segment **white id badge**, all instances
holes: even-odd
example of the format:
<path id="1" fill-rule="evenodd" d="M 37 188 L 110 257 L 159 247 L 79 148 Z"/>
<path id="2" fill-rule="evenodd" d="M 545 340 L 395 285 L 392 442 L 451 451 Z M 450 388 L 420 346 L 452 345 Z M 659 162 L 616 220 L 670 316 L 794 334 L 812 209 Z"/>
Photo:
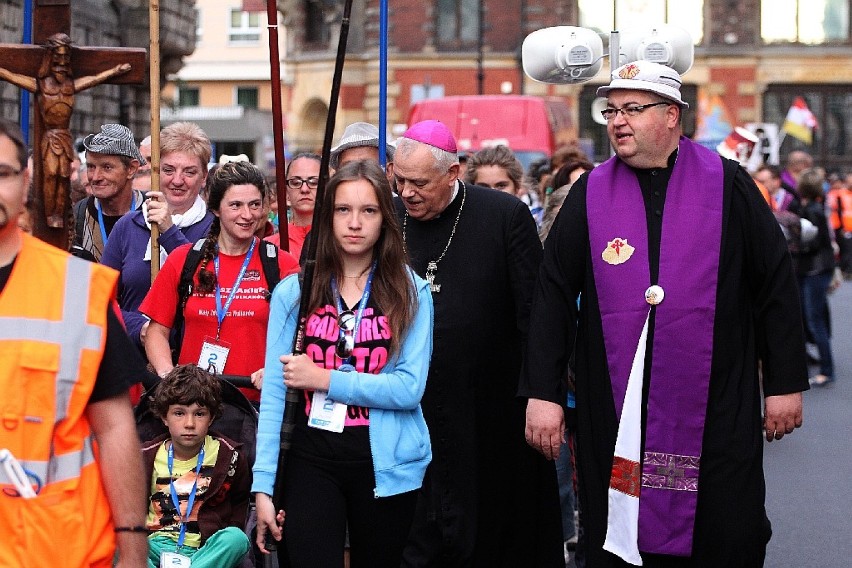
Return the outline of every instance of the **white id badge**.
<path id="1" fill-rule="evenodd" d="M 191 558 L 175 552 L 161 552 L 159 568 L 191 568 Z"/>
<path id="2" fill-rule="evenodd" d="M 229 343 L 207 336 L 203 343 L 197 366 L 213 374 L 222 374 L 230 351 L 230 345 Z"/>
<path id="3" fill-rule="evenodd" d="M 312 399 L 311 409 L 308 421 L 308 426 L 319 429 L 339 433 L 343 431 L 347 409 L 347 405 L 334 401 L 327 397 L 327 393 L 323 391 L 314 391 Z"/>

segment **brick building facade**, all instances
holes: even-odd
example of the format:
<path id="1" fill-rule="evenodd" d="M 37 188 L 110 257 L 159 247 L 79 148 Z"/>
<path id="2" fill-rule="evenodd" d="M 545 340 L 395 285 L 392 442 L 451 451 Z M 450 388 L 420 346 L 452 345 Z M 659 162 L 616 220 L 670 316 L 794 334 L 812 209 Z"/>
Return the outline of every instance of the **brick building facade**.
<path id="1" fill-rule="evenodd" d="M 808 16 L 820 8 L 804 0 L 792 2 L 793 12 L 785 13 L 771 0 L 695 0 L 642 2 L 643 6 L 658 6 L 662 22 L 693 10 L 702 36 L 695 48 L 695 65 L 684 77 L 686 95 L 694 102 L 710 99 L 721 100 L 732 125 L 759 122 L 781 124 L 794 95 L 803 95 L 820 123 L 813 146 L 804 147 L 829 169 L 852 170 L 852 95 L 847 94 L 852 83 L 850 15 L 850 0 L 819 1 L 825 34 L 814 37 Z M 584 14 L 607 9 L 617 14 L 612 25 L 633 24 L 626 15 L 631 0 L 583 1 L 519 0 L 394 0 L 389 7 L 387 112 L 388 123 L 398 134 L 410 105 L 416 98 L 478 93 L 481 70 L 483 94 L 514 93 L 562 96 L 573 107 L 579 136 L 592 139 L 598 159 L 606 155 L 603 128 L 592 121 L 589 108 L 596 86 L 607 81 L 608 64 L 590 84 L 569 86 L 544 85 L 522 75 L 519 50 L 525 36 L 541 27 L 584 24 Z M 340 18 L 340 2 L 329 0 L 278 0 L 289 38 L 285 65 L 292 82 L 285 97 L 291 146 L 317 146 L 321 142 Z M 355 0 L 337 123 L 338 134 L 346 124 L 360 119 L 378 123 L 378 35 L 379 0 Z M 802 144 L 788 137 L 781 148 L 782 154 Z M 481 12 L 484 24 L 480 38 L 475 19 Z M 696 128 L 696 115 L 687 118 L 687 130 Z"/>

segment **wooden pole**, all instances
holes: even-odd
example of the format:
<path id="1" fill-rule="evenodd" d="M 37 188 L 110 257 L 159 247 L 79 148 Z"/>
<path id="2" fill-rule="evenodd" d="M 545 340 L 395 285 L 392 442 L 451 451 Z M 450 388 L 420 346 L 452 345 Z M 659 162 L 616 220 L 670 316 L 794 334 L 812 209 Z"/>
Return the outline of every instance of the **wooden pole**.
<path id="1" fill-rule="evenodd" d="M 160 191 L 160 175 L 159 171 L 160 155 L 160 62 L 159 39 L 159 0 L 150 0 L 149 18 L 150 32 L 149 68 L 150 80 L 150 112 L 151 134 L 151 190 Z M 151 223 L 151 284 L 155 280 L 160 268 L 159 228 L 155 223 Z"/>

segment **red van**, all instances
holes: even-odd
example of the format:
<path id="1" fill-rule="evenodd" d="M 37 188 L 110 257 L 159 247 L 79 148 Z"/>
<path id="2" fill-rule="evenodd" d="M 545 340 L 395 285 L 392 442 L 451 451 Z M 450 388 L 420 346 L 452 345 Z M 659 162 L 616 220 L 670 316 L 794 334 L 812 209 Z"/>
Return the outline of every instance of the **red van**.
<path id="1" fill-rule="evenodd" d="M 460 152 L 472 153 L 484 148 L 502 144 L 510 147 L 526 169 L 535 160 L 551 156 L 556 147 L 576 140 L 577 134 L 572 111 L 568 104 L 561 98 L 517 95 L 474 95 L 470 96 L 452 96 L 436 99 L 428 99 L 417 102 L 410 109 L 407 122 L 408 126 L 423 120 L 433 119 L 440 120 L 453 132 Z"/>

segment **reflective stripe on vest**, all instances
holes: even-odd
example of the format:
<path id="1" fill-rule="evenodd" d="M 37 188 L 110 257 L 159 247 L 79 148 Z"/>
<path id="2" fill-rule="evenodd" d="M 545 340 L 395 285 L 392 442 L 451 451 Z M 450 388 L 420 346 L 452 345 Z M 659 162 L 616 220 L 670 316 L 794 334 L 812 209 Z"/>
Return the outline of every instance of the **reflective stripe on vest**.
<path id="1" fill-rule="evenodd" d="M 88 303 L 85 299 L 89 297 L 91 282 L 91 264 L 69 256 L 67 260 L 62 319 L 58 321 L 20 317 L 0 317 L 0 340 L 19 340 L 56 344 L 60 346 L 59 367 L 55 383 L 55 424 L 68 417 L 70 400 L 78 378 L 79 367 L 83 349 L 99 351 L 101 345 L 102 329 L 98 326 L 87 323 Z M 54 455 L 47 461 L 18 460 L 24 468 L 37 476 L 43 485 L 60 482 L 79 477 L 82 468 L 94 462 L 93 443 L 92 436 L 84 438 L 80 450 Z M 0 483 L 7 484 L 11 482 L 0 468 Z"/>
<path id="2" fill-rule="evenodd" d="M 29 473 L 36 475 L 41 482 L 42 486 L 65 481 L 79 477 L 82 468 L 94 462 L 93 441 L 91 435 L 83 440 L 83 448 L 79 451 L 70 452 L 53 457 L 48 461 L 29 461 L 19 460 L 20 465 Z M 12 484 L 4 469 L 0 467 L 0 484 Z"/>
<path id="3" fill-rule="evenodd" d="M 91 264 L 68 256 L 63 303 L 63 318 L 58 321 L 28 318 L 0 317 L 0 340 L 23 340 L 56 344 L 60 345 L 60 363 L 55 384 L 56 418 L 57 423 L 67 417 L 72 391 L 77 381 L 82 349 L 100 350 L 102 329 L 98 326 L 87 323 L 88 299 L 90 291 Z"/>

